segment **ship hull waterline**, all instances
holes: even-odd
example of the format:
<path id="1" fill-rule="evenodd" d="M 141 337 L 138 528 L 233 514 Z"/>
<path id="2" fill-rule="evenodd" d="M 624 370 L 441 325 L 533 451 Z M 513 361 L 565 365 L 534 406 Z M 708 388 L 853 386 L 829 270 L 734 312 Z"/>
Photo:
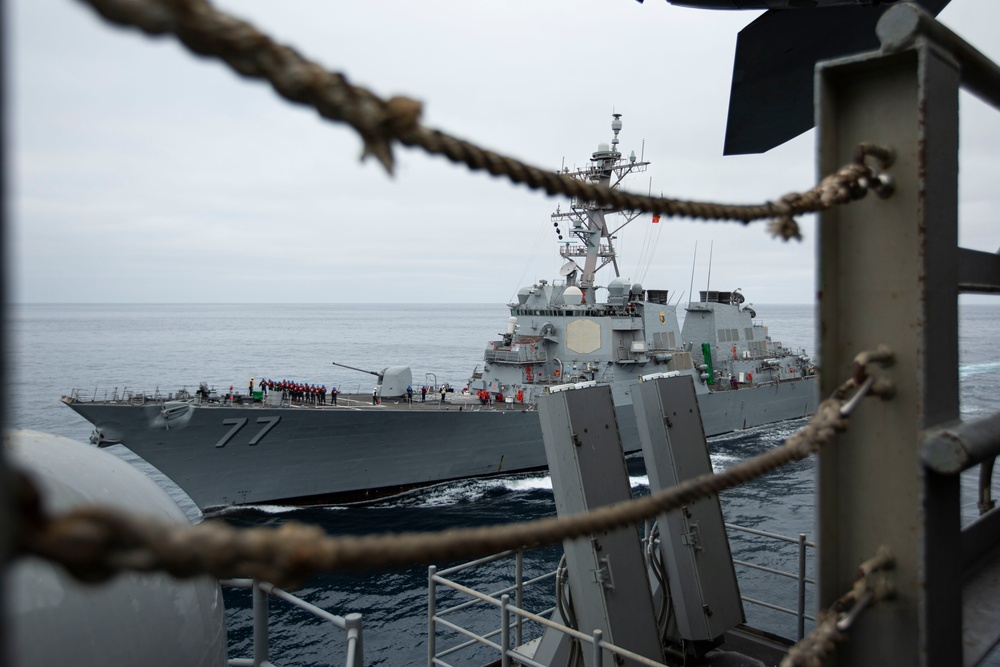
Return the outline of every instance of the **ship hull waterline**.
<path id="1" fill-rule="evenodd" d="M 234 405 L 193 406 L 177 419 L 165 419 L 162 402 L 141 406 L 96 402 L 66 401 L 67 405 L 95 426 L 107 444 L 121 443 L 177 484 L 202 510 L 237 505 L 273 503 L 298 505 L 357 500 L 440 482 L 544 469 L 546 462 L 538 416 L 534 410 L 498 409 L 444 404 L 440 409 L 416 409 L 405 404 L 364 408 L 254 407 Z M 708 436 L 810 415 L 815 409 L 817 401 L 815 378 L 699 395 L 699 406 Z M 640 450 L 631 403 L 620 402 L 615 408 L 624 449 L 627 453 Z"/>

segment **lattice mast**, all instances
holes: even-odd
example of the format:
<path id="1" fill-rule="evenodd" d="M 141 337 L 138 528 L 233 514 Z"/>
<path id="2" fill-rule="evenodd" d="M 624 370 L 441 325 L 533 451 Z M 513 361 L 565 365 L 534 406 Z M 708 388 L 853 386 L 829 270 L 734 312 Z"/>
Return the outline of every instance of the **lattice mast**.
<path id="1" fill-rule="evenodd" d="M 579 274 L 579 287 L 583 293 L 583 303 L 595 304 L 596 273 L 603 268 L 612 264 L 615 278 L 620 276 L 614 245 L 615 234 L 638 216 L 637 212 L 618 209 L 611 206 L 599 206 L 595 202 L 573 198 L 568 212 L 557 211 L 551 215 L 554 225 L 558 230 L 560 221 L 567 221 L 570 226 L 568 233 L 569 238 L 560 249 L 560 255 L 567 260 L 562 270 L 568 285 L 575 285 Z M 570 172 L 568 168 L 563 172 L 576 180 L 586 181 L 618 189 L 627 175 L 644 171 L 650 162 L 638 160 L 633 150 L 626 163 L 618 149 L 619 140 L 618 135 L 622 128 L 621 115 L 615 112 L 611 126 L 614 135 L 610 145 L 601 143 L 593 154 L 590 166 Z M 606 216 L 618 213 L 624 216 L 624 222 L 612 231 L 609 227 Z M 577 257 L 584 257 L 584 265 L 582 269 L 574 262 Z"/>

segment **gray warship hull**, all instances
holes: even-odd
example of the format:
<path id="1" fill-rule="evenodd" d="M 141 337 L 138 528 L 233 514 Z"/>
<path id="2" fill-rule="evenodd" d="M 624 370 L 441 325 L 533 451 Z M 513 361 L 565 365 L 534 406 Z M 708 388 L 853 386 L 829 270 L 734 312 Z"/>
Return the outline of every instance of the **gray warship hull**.
<path id="1" fill-rule="evenodd" d="M 123 444 L 174 482 L 202 509 L 245 504 L 300 504 L 354 501 L 455 479 L 491 476 L 546 468 L 546 459 L 537 412 L 532 409 L 487 409 L 473 402 L 383 404 L 379 406 L 276 407 L 241 405 L 186 404 L 182 409 L 168 401 L 150 401 L 138 406 L 127 402 L 95 402 L 64 398 L 64 403 L 94 425 L 99 445 Z M 812 377 L 773 385 L 703 394 L 698 398 L 707 436 L 807 415 L 816 409 L 816 383 Z M 625 451 L 640 450 L 631 403 L 616 405 Z"/>

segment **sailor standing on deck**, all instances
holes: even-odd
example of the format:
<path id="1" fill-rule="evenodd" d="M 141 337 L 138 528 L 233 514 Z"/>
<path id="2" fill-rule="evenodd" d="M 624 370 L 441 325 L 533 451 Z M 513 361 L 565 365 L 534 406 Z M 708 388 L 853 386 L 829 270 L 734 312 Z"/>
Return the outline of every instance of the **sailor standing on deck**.
<path id="1" fill-rule="evenodd" d="M 249 383 L 249 387 L 248 394 L 252 395 L 254 387 L 254 377 L 251 377 Z"/>
<path id="2" fill-rule="evenodd" d="M 427 386 L 423 385 L 421 388 L 422 403 L 426 401 L 427 390 Z"/>
<path id="3" fill-rule="evenodd" d="M 445 385 L 442 384 L 440 390 L 440 402 L 443 404 L 445 401 L 446 394 L 446 390 Z"/>
<path id="4" fill-rule="evenodd" d="M 373 390 L 373 405 L 377 405 L 378 400 L 378 398 L 377 394 L 378 390 L 376 386 Z"/>
<path id="5" fill-rule="evenodd" d="M 413 394 L 413 390 L 411 385 L 408 385 L 407 388 L 406 392 L 407 396 L 407 402 L 412 405 Z"/>

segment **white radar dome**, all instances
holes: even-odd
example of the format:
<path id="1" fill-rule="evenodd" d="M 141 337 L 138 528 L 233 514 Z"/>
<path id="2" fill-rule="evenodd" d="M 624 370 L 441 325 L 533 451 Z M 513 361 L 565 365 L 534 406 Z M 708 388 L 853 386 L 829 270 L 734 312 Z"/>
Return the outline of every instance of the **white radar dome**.
<path id="1" fill-rule="evenodd" d="M 583 293 L 580 288 L 573 286 L 568 286 L 563 293 L 563 300 L 566 305 L 579 305 L 583 298 Z"/>

